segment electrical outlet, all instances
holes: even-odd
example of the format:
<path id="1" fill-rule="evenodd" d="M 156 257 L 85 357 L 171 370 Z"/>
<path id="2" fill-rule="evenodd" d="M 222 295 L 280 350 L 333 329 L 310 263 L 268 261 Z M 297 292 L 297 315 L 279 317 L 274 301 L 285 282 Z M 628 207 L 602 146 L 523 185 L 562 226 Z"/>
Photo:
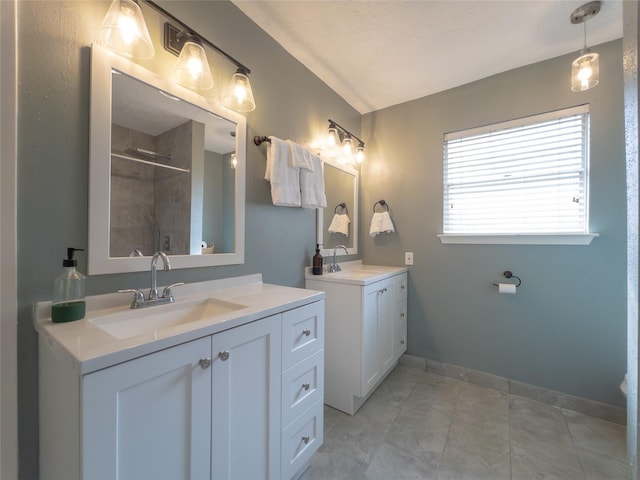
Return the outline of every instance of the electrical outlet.
<path id="1" fill-rule="evenodd" d="M 405 265 L 413 265 L 414 263 L 414 259 L 413 252 L 405 252 Z"/>
<path id="2" fill-rule="evenodd" d="M 171 251 L 171 236 L 169 235 L 165 235 L 164 238 L 164 246 L 163 251 L 167 252 Z"/>

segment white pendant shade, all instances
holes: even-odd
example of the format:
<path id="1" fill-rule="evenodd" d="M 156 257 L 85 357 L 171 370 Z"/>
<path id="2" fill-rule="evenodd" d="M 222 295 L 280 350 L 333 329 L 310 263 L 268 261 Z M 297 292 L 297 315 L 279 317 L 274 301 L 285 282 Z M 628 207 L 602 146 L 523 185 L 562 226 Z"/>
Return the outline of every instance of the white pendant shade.
<path id="1" fill-rule="evenodd" d="M 140 8 L 133 0 L 113 0 L 111 5 L 100 27 L 99 37 L 97 43 L 124 57 L 146 59 L 154 56 L 154 48 Z"/>

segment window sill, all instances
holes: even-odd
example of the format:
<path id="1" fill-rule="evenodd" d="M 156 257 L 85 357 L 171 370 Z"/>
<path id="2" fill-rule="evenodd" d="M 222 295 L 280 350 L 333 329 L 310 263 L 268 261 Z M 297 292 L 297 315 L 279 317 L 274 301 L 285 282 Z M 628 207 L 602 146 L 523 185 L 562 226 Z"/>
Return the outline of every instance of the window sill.
<path id="1" fill-rule="evenodd" d="M 585 234 L 485 234 L 438 234 L 439 239 L 444 244 L 491 244 L 514 245 L 589 245 L 594 238 L 600 235 L 597 233 L 587 233 Z"/>

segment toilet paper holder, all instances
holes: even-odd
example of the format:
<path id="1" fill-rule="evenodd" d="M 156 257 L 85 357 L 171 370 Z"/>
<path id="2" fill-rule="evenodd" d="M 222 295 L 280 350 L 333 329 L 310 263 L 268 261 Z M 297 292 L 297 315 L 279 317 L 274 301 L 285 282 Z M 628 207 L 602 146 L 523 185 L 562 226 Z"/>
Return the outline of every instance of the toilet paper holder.
<path id="1" fill-rule="evenodd" d="M 521 279 L 517 276 L 513 275 L 513 273 L 512 272 L 507 270 L 503 272 L 503 276 L 506 278 L 513 278 L 517 279 L 518 283 L 515 285 L 517 289 L 522 283 Z M 496 283 L 493 283 L 493 285 L 497 287 L 500 286 Z"/>

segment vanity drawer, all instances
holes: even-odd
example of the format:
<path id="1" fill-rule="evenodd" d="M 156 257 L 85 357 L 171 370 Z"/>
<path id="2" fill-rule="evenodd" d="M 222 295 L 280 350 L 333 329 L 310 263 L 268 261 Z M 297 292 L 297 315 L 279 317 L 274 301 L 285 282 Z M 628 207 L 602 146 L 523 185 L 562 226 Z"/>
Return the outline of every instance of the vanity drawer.
<path id="1" fill-rule="evenodd" d="M 299 417 L 282 432 L 281 458 L 282 478 L 289 479 L 300 470 L 304 463 L 308 461 L 318 448 L 322 445 L 323 439 L 323 401 L 322 398 Z"/>
<path id="2" fill-rule="evenodd" d="M 283 426 L 287 426 L 292 421 L 310 407 L 323 396 L 324 384 L 324 350 L 320 350 L 312 356 L 288 369 L 282 375 L 282 422 Z"/>
<path id="3" fill-rule="evenodd" d="M 310 356 L 324 347 L 324 302 L 317 302 L 295 309 L 283 313 L 282 334 L 282 367 L 283 371 Z"/>
<path id="4" fill-rule="evenodd" d="M 396 301 L 400 301 L 407 298 L 408 280 L 407 273 L 402 273 L 394 277 L 394 288 Z"/>

